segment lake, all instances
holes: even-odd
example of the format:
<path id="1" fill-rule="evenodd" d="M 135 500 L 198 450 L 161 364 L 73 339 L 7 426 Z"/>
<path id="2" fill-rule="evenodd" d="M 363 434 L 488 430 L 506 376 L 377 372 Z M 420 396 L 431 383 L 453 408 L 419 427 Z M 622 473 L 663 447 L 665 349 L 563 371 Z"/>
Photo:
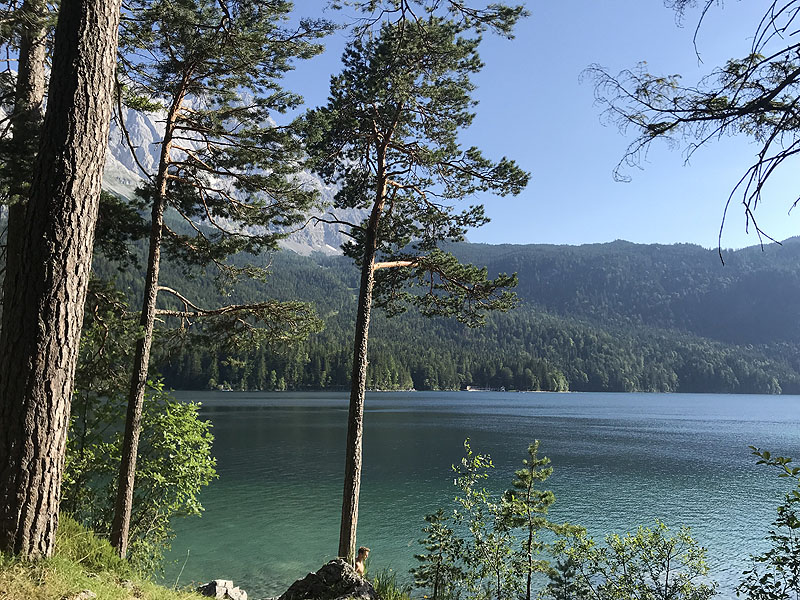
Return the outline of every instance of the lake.
<path id="1" fill-rule="evenodd" d="M 696 540 L 709 549 L 708 561 L 723 597 L 729 599 L 751 552 L 759 552 L 776 507 L 791 483 L 766 467 L 756 465 L 748 446 L 755 445 L 781 455 L 800 457 L 800 397 L 780 396 L 665 394 L 437 392 L 368 393 L 367 398 L 358 544 L 371 547 L 370 570 L 392 567 L 403 580 L 415 562 L 424 515 L 442 507 L 450 512 L 454 493 L 451 465 L 461 460 L 464 439 L 469 436 L 475 452 L 490 453 L 496 467 L 488 486 L 499 492 L 509 487 L 531 441 L 540 439 L 540 454 L 550 457 L 555 471 L 544 487 L 554 490 L 557 499 L 550 512 L 552 520 L 584 525 L 596 539 L 610 532 L 622 533 L 661 519 L 671 528 L 689 524 Z M 255 599 L 281 593 L 294 581 L 334 557 L 337 550 L 348 398 L 346 393 L 254 393 L 176 392 L 178 398 L 203 402 L 202 416 L 212 421 L 219 478 L 202 493 L 204 517 L 179 520 L 165 580 L 172 585 L 183 566 L 180 584 L 217 578 L 232 579 Z"/>

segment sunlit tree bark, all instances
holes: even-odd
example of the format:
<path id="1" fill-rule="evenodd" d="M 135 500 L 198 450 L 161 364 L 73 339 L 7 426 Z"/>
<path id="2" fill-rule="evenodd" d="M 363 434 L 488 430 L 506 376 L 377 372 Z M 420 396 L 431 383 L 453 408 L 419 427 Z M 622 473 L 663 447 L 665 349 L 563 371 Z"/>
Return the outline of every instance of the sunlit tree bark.
<path id="1" fill-rule="evenodd" d="M 108 136 L 116 60 L 119 0 L 63 0 L 59 13 L 47 107 L 29 197 L 22 222 L 10 238 L 17 240 L 9 249 L 0 345 L 0 482 L 0 549 L 25 556 L 49 556 L 53 551 L 71 395 L 92 253 L 93 237 Z"/>

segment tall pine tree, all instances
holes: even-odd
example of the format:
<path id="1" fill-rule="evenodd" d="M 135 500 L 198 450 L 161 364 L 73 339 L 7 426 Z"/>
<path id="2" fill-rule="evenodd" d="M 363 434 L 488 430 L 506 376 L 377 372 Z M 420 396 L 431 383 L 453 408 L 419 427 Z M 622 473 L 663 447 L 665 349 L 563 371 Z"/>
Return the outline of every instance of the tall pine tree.
<path id="1" fill-rule="evenodd" d="M 293 3 L 286 1 L 134 0 L 122 31 L 121 76 L 127 102 L 135 108 L 160 111 L 165 121 L 156 172 L 141 168 L 148 181 L 139 194 L 151 213 L 149 252 L 140 324 L 142 329 L 135 354 L 112 538 L 121 556 L 125 556 L 132 500 L 137 447 L 155 319 L 158 313 L 181 318 L 213 317 L 219 327 L 244 338 L 266 334 L 277 340 L 302 337 L 318 323 L 307 306 L 301 303 L 268 301 L 254 305 L 205 309 L 195 305 L 178 291 L 158 285 L 162 248 L 183 262 L 215 265 L 224 276 L 237 272 L 225 259 L 232 254 L 275 248 L 286 229 L 299 221 L 315 195 L 294 176 L 301 169 L 299 144 L 288 128 L 274 126 L 270 115 L 298 105 L 301 98 L 282 89 L 279 80 L 296 59 L 310 58 L 322 49 L 313 41 L 331 29 L 325 21 L 303 21 L 296 27 L 286 27 Z M 165 225 L 164 214 L 169 207 L 187 221 L 192 233 L 183 235 Z M 159 290 L 172 295 L 184 305 L 183 311 L 156 308 Z M 260 330 L 253 326 L 255 320 L 266 326 Z"/>
<path id="2" fill-rule="evenodd" d="M 482 68 L 477 52 L 480 40 L 475 19 L 437 14 L 438 2 L 420 6 L 421 15 L 410 11 L 411 3 L 397 2 L 382 12 L 393 20 L 365 19 L 343 57 L 344 70 L 331 80 L 329 104 L 308 113 L 305 119 L 306 138 L 314 169 L 328 181 L 341 185 L 335 199 L 336 208 L 360 208 L 369 214 L 362 223 L 342 223 L 351 239 L 343 249 L 362 270 L 353 347 L 353 358 L 339 555 L 354 560 L 361 474 L 364 398 L 366 385 L 369 324 L 373 303 L 395 315 L 414 305 L 425 315 L 452 315 L 470 325 L 480 325 L 487 310 L 508 310 L 515 302 L 508 288 L 516 284 L 515 276 L 502 275 L 491 281 L 485 269 L 463 264 L 439 246 L 444 242 L 462 240 L 467 229 L 487 222 L 481 205 L 456 211 L 455 202 L 485 190 L 502 195 L 520 193 L 529 176 L 507 158 L 495 163 L 485 158 L 477 148 L 462 148 L 457 136 L 474 118 L 471 77 Z M 511 8 L 500 17 L 488 18 L 484 26 L 510 27 L 523 11 Z M 361 8 L 374 8 L 374 1 Z"/>
<path id="3" fill-rule="evenodd" d="M 63 0 L 60 7 L 46 112 L 25 211 L 9 235 L 0 346 L 0 482 L 0 549 L 27 556 L 49 556 L 53 550 L 57 522 L 66 435 L 85 297 L 89 279 L 94 231 L 111 114 L 120 5 L 119 0 Z"/>

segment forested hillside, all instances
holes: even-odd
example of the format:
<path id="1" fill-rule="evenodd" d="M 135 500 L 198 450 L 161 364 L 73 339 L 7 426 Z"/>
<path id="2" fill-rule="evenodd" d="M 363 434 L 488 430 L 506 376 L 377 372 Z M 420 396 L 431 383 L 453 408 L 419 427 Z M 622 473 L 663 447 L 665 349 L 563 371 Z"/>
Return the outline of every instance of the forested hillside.
<path id="1" fill-rule="evenodd" d="M 782 244 L 724 252 L 722 264 L 717 249 L 709 250 L 693 245 L 638 245 L 623 241 L 581 246 L 500 246 L 466 245 L 462 250 L 465 260 L 484 260 L 490 270 L 511 270 L 519 273 L 518 294 L 536 307 L 559 315 L 583 318 L 605 324 L 638 325 L 676 329 L 735 344 L 761 344 L 779 341 L 800 342 L 800 321 L 794 318 L 796 303 L 800 296 L 800 241 L 791 239 Z"/>
<path id="2" fill-rule="evenodd" d="M 510 313 L 491 315 L 485 328 L 471 329 L 451 320 L 423 318 L 411 312 L 389 319 L 377 312 L 373 325 L 369 381 L 372 389 L 462 389 L 467 386 L 527 390 L 634 391 L 800 393 L 800 330 L 793 312 L 800 298 L 800 244 L 791 239 L 783 245 L 726 252 L 724 266 L 716 251 L 689 245 L 638 245 L 625 242 L 578 246 L 460 244 L 454 251 L 464 260 L 487 265 L 490 273 L 519 272 L 519 306 Z M 257 259 L 271 264 L 271 275 L 266 282 L 244 281 L 228 292 L 227 301 L 254 302 L 271 296 L 280 300 L 299 299 L 313 302 L 326 328 L 297 347 L 215 352 L 197 345 L 172 346 L 157 359 L 157 366 L 171 387 L 197 389 L 220 386 L 233 389 L 331 389 L 347 387 L 351 360 L 350 336 L 354 317 L 357 271 L 346 257 L 315 254 L 308 258 L 284 251 Z M 220 303 L 223 298 L 203 274 L 166 270 L 164 285 L 177 284 L 210 307 Z M 140 293 L 140 280 L 135 270 L 118 271 L 108 263 L 96 264 L 98 275 L 116 277 L 118 285 L 132 295 Z"/>

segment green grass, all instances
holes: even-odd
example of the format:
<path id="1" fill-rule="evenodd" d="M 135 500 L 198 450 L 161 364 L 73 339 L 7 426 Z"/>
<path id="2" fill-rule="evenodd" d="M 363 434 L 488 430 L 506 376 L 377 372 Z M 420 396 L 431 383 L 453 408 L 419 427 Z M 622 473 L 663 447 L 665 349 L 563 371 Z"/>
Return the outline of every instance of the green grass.
<path id="1" fill-rule="evenodd" d="M 0 597 L 4 600 L 59 600 L 71 598 L 83 590 L 92 590 L 99 600 L 199 600 L 201 596 L 188 592 L 179 592 L 159 586 L 134 573 L 127 562 L 117 557 L 109 543 L 83 528 L 71 519 L 62 517 L 57 535 L 56 550 L 53 557 L 33 562 L 25 561 L 0 553 Z"/>
<path id="2" fill-rule="evenodd" d="M 403 585 L 398 583 L 396 573 L 390 569 L 383 569 L 375 574 L 371 582 L 376 591 L 382 600 L 411 600 L 411 585 Z"/>

